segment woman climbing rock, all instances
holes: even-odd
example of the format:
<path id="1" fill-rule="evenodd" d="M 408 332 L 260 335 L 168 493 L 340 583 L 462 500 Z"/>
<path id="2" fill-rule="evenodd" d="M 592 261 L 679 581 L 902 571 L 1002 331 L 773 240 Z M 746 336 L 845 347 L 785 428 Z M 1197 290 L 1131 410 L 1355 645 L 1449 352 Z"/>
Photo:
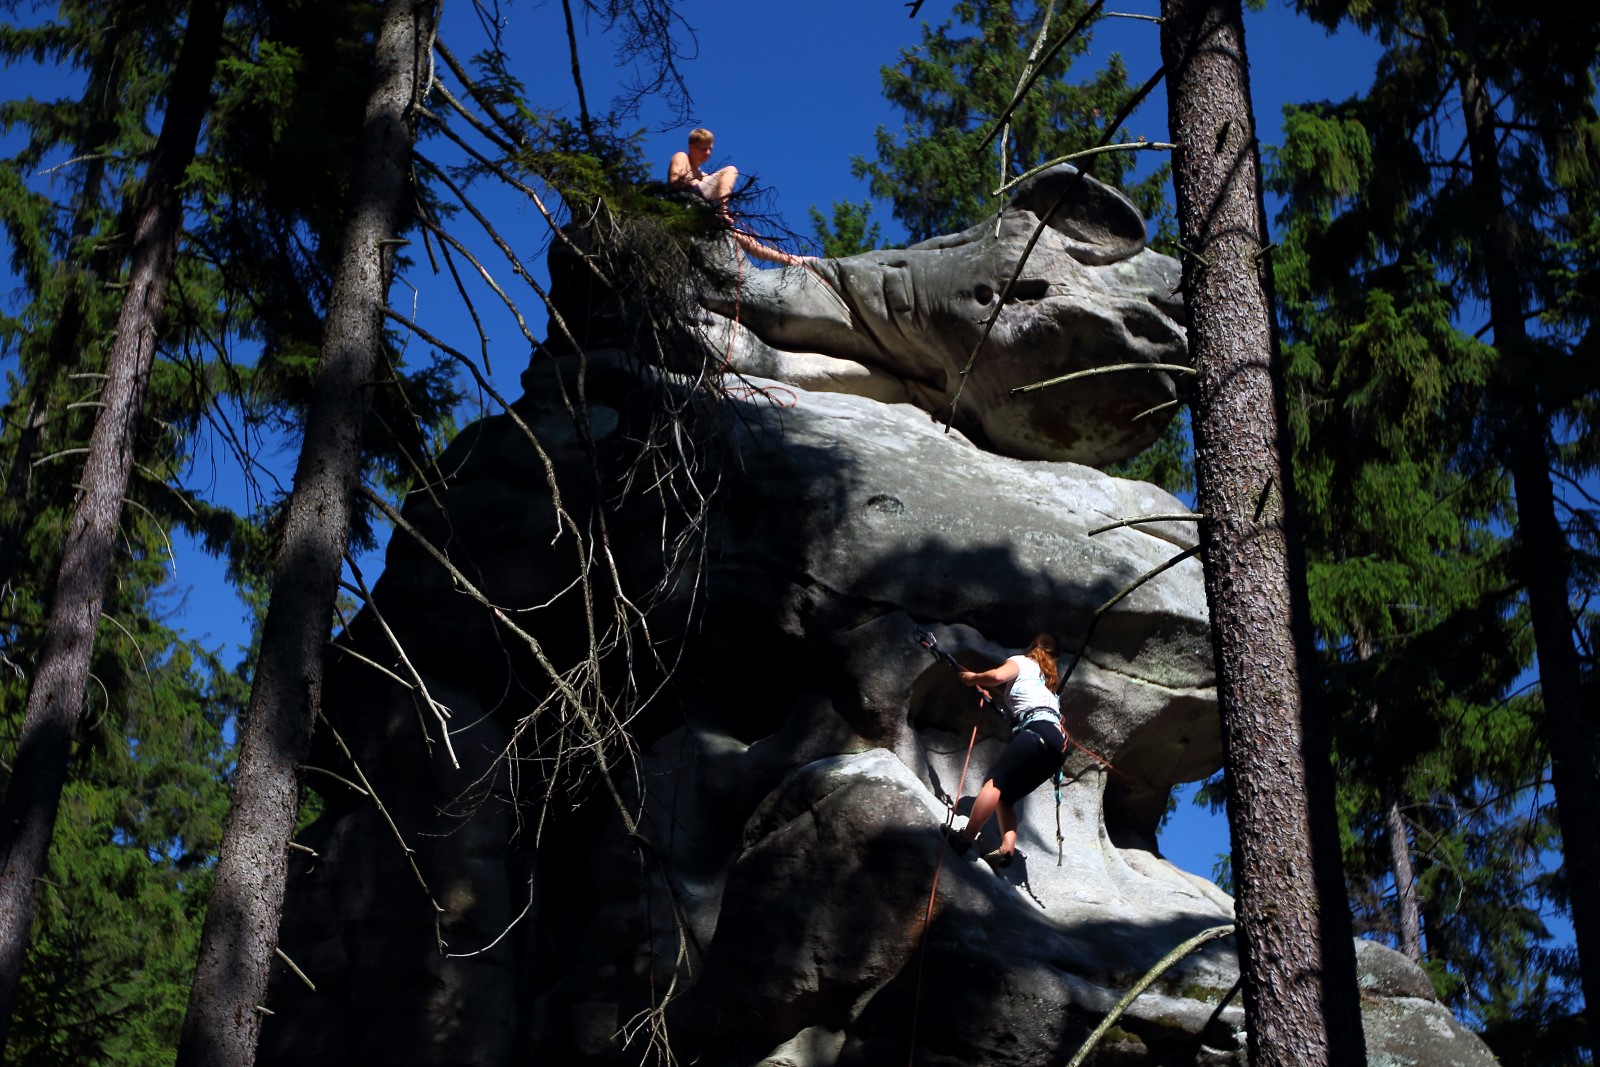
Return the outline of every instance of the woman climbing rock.
<path id="1" fill-rule="evenodd" d="M 993 767 L 974 801 L 968 821 L 960 832 L 948 826 L 945 831 L 957 853 L 966 853 L 990 818 L 997 815 L 1002 836 L 999 847 L 984 858 L 997 867 L 1009 866 L 1016 851 L 1017 821 L 1014 805 L 1060 769 L 1067 743 L 1055 690 L 1058 683 L 1057 643 L 1049 633 L 1039 633 L 1024 654 L 1011 656 L 998 666 L 984 672 L 960 671 L 960 682 L 983 689 L 1012 724 L 1012 738 Z"/>

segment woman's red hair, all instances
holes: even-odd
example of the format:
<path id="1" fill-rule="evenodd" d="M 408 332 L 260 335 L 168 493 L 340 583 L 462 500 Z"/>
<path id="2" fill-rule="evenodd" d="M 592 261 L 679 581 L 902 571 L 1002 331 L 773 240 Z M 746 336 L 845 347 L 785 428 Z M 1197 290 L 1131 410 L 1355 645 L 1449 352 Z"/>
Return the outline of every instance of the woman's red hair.
<path id="1" fill-rule="evenodd" d="M 1057 662 L 1058 645 L 1054 636 L 1046 632 L 1042 632 L 1036 635 L 1026 654 L 1031 659 L 1040 667 L 1047 685 L 1053 692 L 1057 688 L 1059 676 Z"/>

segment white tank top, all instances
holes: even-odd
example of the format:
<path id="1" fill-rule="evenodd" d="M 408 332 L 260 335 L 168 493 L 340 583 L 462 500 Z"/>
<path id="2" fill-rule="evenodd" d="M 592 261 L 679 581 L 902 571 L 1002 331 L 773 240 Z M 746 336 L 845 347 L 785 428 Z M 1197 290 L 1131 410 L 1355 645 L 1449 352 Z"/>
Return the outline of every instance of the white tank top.
<path id="1" fill-rule="evenodd" d="M 1032 721 L 1040 720 L 1059 723 L 1059 699 L 1046 683 L 1040 666 L 1027 656 L 1018 655 L 1007 658 L 1018 666 L 1018 676 L 996 696 L 1002 710 L 1012 721 L 1014 728 L 1020 728 Z"/>

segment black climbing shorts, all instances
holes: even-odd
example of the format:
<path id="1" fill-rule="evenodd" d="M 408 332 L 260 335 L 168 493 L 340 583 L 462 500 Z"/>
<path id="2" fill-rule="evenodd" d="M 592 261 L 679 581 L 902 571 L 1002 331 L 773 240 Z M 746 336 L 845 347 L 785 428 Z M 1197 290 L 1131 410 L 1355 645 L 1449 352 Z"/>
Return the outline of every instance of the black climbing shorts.
<path id="1" fill-rule="evenodd" d="M 1057 771 L 1063 763 L 1065 739 L 1061 730 L 1053 723 L 1037 720 L 1015 731 L 1010 741 L 990 771 L 989 777 L 1000 791 L 1002 802 L 1012 806 L 1025 797 Z"/>

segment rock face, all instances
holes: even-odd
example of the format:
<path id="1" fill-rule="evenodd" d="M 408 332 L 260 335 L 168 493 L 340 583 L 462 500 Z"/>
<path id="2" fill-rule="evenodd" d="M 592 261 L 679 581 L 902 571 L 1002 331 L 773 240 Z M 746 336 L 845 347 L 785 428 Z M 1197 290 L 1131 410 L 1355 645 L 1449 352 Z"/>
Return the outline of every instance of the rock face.
<path id="1" fill-rule="evenodd" d="M 818 390 L 853 392 L 881 399 L 909 401 L 945 419 L 960 387 L 953 425 L 990 449 L 1011 456 L 1105 464 L 1127 458 L 1160 436 L 1178 393 L 1172 375 L 1153 369 L 1082 378 L 1040 395 L 1012 395 L 1010 390 L 1064 374 L 1121 364 L 1187 366 L 1178 263 L 1145 247 L 1145 221 L 1123 194 L 1062 164 L 1021 184 L 1003 213 L 966 231 L 897 250 L 878 251 L 773 271 L 738 271 L 735 292 L 705 294 L 708 341 L 726 354 L 733 369 Z M 1026 247 L 1044 218 L 1048 219 L 963 388 L 960 379 Z"/>
<path id="2" fill-rule="evenodd" d="M 1161 858 L 1157 825 L 1171 786 L 1214 772 L 1221 757 L 1199 564 L 1190 558 L 1160 573 L 1091 623 L 1100 605 L 1193 544 L 1191 524 L 1166 522 L 1095 532 L 1119 519 L 1184 511 L 1167 493 L 1070 463 L 1006 458 L 938 428 L 917 405 L 762 381 L 723 401 L 695 487 L 716 497 L 699 537 L 649 501 L 607 511 L 605 568 L 629 588 L 656 590 L 650 628 L 671 661 L 670 680 L 630 720 L 637 760 L 611 750 L 615 799 L 553 725 L 563 713 L 532 661 L 582 662 L 589 617 L 574 582 L 574 540 L 559 520 L 548 474 L 562 486 L 559 515 L 590 516 L 625 480 L 671 486 L 627 447 L 657 394 L 621 353 L 589 352 L 586 411 L 575 421 L 560 399 L 575 379 L 570 360 L 530 367 L 516 415 L 487 418 L 463 431 L 440 462 L 441 478 L 406 501 L 407 520 L 458 568 L 453 576 L 398 534 L 375 599 L 409 657 L 402 665 L 372 612 L 362 612 L 331 659 L 318 765 L 352 778 L 347 749 L 384 808 L 316 774 L 327 805 L 294 857 L 282 940 L 317 992 L 284 971 L 271 989 L 260 1062 L 308 1067 L 639 1063 L 650 1038 L 665 1034 L 681 1063 L 852 1067 L 903 1062 L 1032 1066 L 1065 1061 L 1126 988 L 1174 945 L 1231 919 L 1230 898 Z M 1062 697 L 1070 732 L 1116 771 L 1074 748 L 1059 792 L 1044 786 L 1020 806 L 1022 860 L 999 872 L 977 859 L 946 856 L 930 921 L 924 924 L 948 802 L 965 811 L 1006 734 L 910 636 L 925 625 L 965 662 L 990 665 L 1041 628 L 1086 651 Z M 1136 1001 L 1091 1062 L 1101 1064 L 1244 1064 L 1233 940 L 1224 937 L 1188 958 Z M 1396 953 L 1361 945 L 1368 1043 L 1375 1063 L 1489 1065 L 1493 1059 L 1432 997 L 1425 977 Z M 452 768 L 439 730 L 406 683 L 412 667 L 451 714 Z M 688 543 L 690 564 L 661 584 L 662 555 Z M 510 638 L 502 619 L 528 619 L 539 653 Z M 557 754 L 579 773 L 548 774 Z"/>

